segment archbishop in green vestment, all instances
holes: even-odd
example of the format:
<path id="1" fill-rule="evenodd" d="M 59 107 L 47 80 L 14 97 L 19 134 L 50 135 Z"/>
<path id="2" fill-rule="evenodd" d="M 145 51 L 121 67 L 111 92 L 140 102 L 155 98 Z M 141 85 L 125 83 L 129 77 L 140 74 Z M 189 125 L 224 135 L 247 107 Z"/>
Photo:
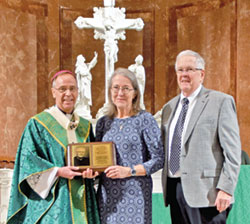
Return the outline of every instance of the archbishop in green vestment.
<path id="1" fill-rule="evenodd" d="M 92 127 L 90 122 L 80 117 L 73 113 L 70 119 L 55 106 L 31 118 L 26 126 L 20 141 L 16 157 L 7 221 L 8 224 L 16 224 L 20 223 L 25 224 L 39 223 L 50 224 L 72 224 L 70 223 L 79 224 L 99 224 L 99 218 L 95 192 L 92 179 L 77 177 L 72 180 L 56 176 L 58 167 L 65 167 L 65 162 L 66 148 L 68 143 L 77 142 L 87 142 L 91 140 L 92 132 Z"/>

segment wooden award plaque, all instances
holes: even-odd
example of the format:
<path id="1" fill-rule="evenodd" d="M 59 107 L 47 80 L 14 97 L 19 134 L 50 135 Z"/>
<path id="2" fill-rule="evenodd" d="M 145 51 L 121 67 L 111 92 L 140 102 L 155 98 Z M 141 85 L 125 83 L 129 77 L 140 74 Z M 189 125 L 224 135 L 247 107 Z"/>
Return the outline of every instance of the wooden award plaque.
<path id="1" fill-rule="evenodd" d="M 80 170 L 84 170 L 88 168 L 91 168 L 92 170 L 101 172 L 105 170 L 108 166 L 116 165 L 116 157 L 114 144 L 111 142 L 89 142 L 87 143 L 77 143 L 69 144 L 67 148 L 67 155 L 66 162 L 68 166 L 76 166 L 80 168 Z"/>

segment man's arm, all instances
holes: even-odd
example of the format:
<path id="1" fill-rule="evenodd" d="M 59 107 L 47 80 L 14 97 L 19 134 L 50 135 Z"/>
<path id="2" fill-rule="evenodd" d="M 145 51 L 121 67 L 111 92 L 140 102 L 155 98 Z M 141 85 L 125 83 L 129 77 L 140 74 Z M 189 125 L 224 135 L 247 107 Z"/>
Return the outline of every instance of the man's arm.
<path id="1" fill-rule="evenodd" d="M 220 176 L 219 181 L 217 185 L 218 192 L 216 200 L 215 205 L 218 211 L 222 212 L 229 206 L 231 202 L 232 196 L 234 192 L 238 178 L 240 168 L 241 160 L 241 145 L 239 133 L 239 128 L 237 119 L 236 108 L 233 98 L 231 97 L 226 97 L 222 103 L 220 112 L 219 117 L 218 130 L 219 140 L 223 151 L 224 159 L 223 165 Z"/>

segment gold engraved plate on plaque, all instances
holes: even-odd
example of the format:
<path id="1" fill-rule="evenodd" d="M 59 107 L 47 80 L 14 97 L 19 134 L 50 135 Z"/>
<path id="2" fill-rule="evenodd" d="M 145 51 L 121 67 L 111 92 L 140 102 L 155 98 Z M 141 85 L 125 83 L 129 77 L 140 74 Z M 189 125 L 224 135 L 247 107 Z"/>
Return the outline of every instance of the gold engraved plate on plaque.
<path id="1" fill-rule="evenodd" d="M 80 168 L 82 170 L 89 168 L 93 169 L 95 171 L 103 171 L 108 167 L 114 165 L 116 165 L 116 161 L 115 148 L 113 143 L 111 142 L 90 142 L 88 143 L 77 143 L 69 144 L 67 148 L 67 155 L 66 162 L 68 166 L 76 166 Z"/>
<path id="2" fill-rule="evenodd" d="M 100 145 L 96 144 L 98 145 L 93 145 L 93 152 L 92 150 L 93 156 L 93 166 L 104 166 L 109 165 L 110 167 L 113 163 L 112 162 L 112 152 L 109 147 L 109 145 Z"/>

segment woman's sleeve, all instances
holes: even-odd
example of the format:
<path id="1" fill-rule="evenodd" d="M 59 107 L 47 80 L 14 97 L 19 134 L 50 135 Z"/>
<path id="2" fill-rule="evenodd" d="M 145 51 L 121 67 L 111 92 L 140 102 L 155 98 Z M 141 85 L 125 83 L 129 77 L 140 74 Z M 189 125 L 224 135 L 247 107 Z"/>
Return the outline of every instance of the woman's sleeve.
<path id="1" fill-rule="evenodd" d="M 105 123 L 104 121 L 104 117 L 101 118 L 97 121 L 95 133 L 96 133 L 95 141 L 98 142 L 102 141 L 102 140 L 104 133 L 104 127 Z"/>
<path id="2" fill-rule="evenodd" d="M 157 171 L 162 168 L 163 168 L 164 160 L 164 156 L 163 145 L 162 141 L 160 128 L 159 128 L 157 123 L 153 116 L 149 113 L 145 113 L 144 115 L 143 124 L 143 128 L 142 135 L 144 143 L 146 147 L 146 151 L 147 157 L 146 162 L 143 163 L 144 167 L 146 170 L 147 175 L 149 175 Z"/>

